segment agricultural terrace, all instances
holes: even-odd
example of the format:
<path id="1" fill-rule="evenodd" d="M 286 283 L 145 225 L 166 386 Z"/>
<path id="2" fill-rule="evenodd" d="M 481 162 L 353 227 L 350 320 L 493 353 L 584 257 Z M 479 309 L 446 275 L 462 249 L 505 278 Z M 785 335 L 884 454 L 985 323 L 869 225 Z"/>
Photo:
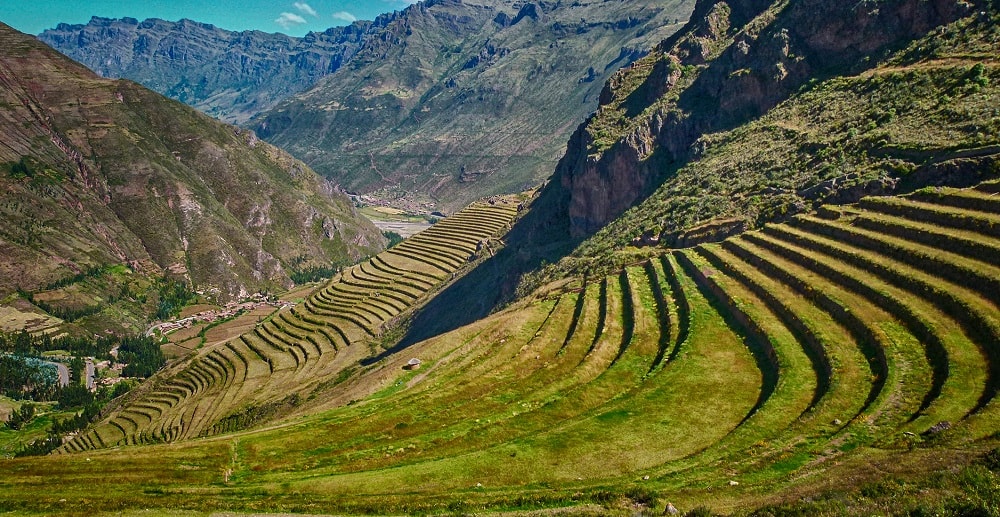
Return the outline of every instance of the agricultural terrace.
<path id="1" fill-rule="evenodd" d="M 669 252 L 606 277 L 580 279 L 467 326 L 412 346 L 341 382 L 327 392 L 326 409 L 256 431 L 164 446 L 86 453 L 106 477 L 157 488 L 161 504 L 241 507 L 242 497 L 267 493 L 271 510 L 392 512 L 575 505 L 626 497 L 638 504 L 652 504 L 660 493 L 689 506 L 709 499 L 717 506 L 736 505 L 819 479 L 827 473 L 879 462 L 884 469 L 914 461 L 943 467 L 956 453 L 990 447 L 1000 423 L 1000 309 L 1000 183 L 988 183 L 972 189 L 932 189 L 904 197 L 866 198 L 854 206 L 833 206 L 718 243 Z M 399 309 L 397 297 L 411 304 L 477 246 L 474 240 L 449 239 L 444 225 L 345 273 L 306 303 L 170 372 L 142 396 L 66 448 L 66 452 L 115 444 L 182 439 L 221 432 L 247 401 L 266 402 L 300 384 L 311 386 L 345 368 L 357 341 L 373 336 Z M 12 463 L 12 480 L 0 493 L 17 503 L 22 485 L 66 466 L 56 457 L 40 463 Z M 463 223 L 474 237 L 503 229 L 504 209 L 480 206 L 470 209 L 479 224 Z M 127 507 L 149 501 L 109 488 L 107 502 Z M 53 490 L 49 508 L 76 488 Z M 419 369 L 406 367 L 413 356 L 422 359 Z"/>
<path id="2" fill-rule="evenodd" d="M 69 452 L 131 444 L 169 442 L 242 429 L 273 417 L 299 405 L 312 391 L 326 386 L 371 353 L 369 345 L 380 339 L 385 331 L 478 256 L 491 253 L 497 242 L 490 242 L 507 230 L 519 209 L 513 198 L 498 197 L 478 202 L 392 248 L 343 271 L 299 305 L 277 311 L 240 336 L 201 349 L 193 357 L 173 364 L 155 377 L 98 425 L 67 443 L 60 452 Z"/>

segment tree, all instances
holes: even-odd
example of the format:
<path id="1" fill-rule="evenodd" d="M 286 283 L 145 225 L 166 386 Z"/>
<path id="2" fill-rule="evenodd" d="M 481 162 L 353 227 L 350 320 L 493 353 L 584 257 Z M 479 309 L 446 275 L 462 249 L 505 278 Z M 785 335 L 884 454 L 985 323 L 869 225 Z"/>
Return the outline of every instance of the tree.
<path id="1" fill-rule="evenodd" d="M 35 408 L 33 404 L 29 403 L 24 403 L 19 410 L 13 412 L 7 424 L 8 427 L 13 430 L 20 430 L 34 418 L 35 412 Z"/>
<path id="2" fill-rule="evenodd" d="M 72 380 L 76 382 L 77 384 L 81 384 L 85 381 L 84 376 L 84 369 L 85 365 L 83 360 L 79 357 L 73 357 L 70 362 L 69 367 L 71 374 Z"/>
<path id="3" fill-rule="evenodd" d="M 83 385 L 76 383 L 71 384 L 60 390 L 58 394 L 58 401 L 61 408 L 66 409 L 85 406 L 94 401 L 94 395 Z"/>

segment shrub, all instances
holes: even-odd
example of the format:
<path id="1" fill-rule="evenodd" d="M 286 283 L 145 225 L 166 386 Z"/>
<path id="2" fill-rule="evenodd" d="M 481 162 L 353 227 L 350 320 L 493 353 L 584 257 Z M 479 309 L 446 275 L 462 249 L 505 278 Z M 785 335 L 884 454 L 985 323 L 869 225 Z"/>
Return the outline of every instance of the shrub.
<path id="1" fill-rule="evenodd" d="M 62 438 L 57 435 L 51 434 L 43 439 L 35 440 L 27 445 L 15 454 L 15 457 L 34 456 L 40 456 L 48 454 L 57 448 L 62 445 Z"/>
<path id="2" fill-rule="evenodd" d="M 399 234 L 395 232 L 391 231 L 382 231 L 383 235 L 385 236 L 388 241 L 387 248 L 391 248 L 400 243 L 405 239 Z"/>
<path id="3" fill-rule="evenodd" d="M 994 472 L 1000 472 L 1000 448 L 996 448 L 984 454 L 983 461 L 984 466 L 990 470 Z"/>

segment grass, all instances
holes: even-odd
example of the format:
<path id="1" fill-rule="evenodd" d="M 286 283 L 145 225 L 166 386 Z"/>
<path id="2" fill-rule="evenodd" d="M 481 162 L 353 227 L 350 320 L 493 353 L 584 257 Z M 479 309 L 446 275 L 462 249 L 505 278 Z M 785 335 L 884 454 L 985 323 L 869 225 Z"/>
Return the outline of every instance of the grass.
<path id="1" fill-rule="evenodd" d="M 108 446 L 119 440 L 127 443 L 191 437 L 217 432 L 215 423 L 225 421 L 225 430 L 233 430 L 232 421 L 250 427 L 295 410 L 298 402 L 287 404 L 282 400 L 316 399 L 318 389 L 349 365 L 364 358 L 368 348 L 360 345 L 374 342 L 415 304 L 424 299 L 440 280 L 426 274 L 408 272 L 414 267 L 397 258 L 394 265 L 380 257 L 378 269 L 363 265 L 347 268 L 323 288 L 317 289 L 295 310 L 269 314 L 262 322 L 240 322 L 245 316 L 217 326 L 202 325 L 176 332 L 179 345 L 200 338 L 204 345 L 192 355 L 169 366 L 144 394 L 158 397 L 153 405 L 163 406 L 159 418 L 135 420 L 127 415 L 128 406 L 95 428 L 99 434 L 103 426 L 112 434 L 126 434 L 107 442 Z M 389 256 L 402 249 L 437 260 L 436 267 L 453 274 L 476 247 L 462 239 L 455 245 L 447 238 L 449 225 L 459 225 L 464 231 L 478 232 L 482 241 L 488 240 L 517 214 L 511 202 L 493 200 L 493 204 L 479 203 L 439 223 L 426 238 L 421 234 L 383 254 Z M 163 389 L 182 392 L 181 399 L 161 400 L 156 393 Z M 247 328 L 246 332 L 227 349 L 226 342 L 234 336 L 233 328 Z M 78 445 L 90 447 L 94 440 L 83 437 Z M 233 359 L 230 354 L 245 347 L 246 352 Z M 143 399 L 143 393 L 132 399 L 139 404 Z"/>
<path id="2" fill-rule="evenodd" d="M 86 437 L 114 447 L 3 465 L 10 476 L 0 480 L 0 509 L 56 512 L 61 498 L 124 512 L 147 507 L 213 511 L 406 514 L 524 510 L 662 514 L 668 500 L 685 511 L 699 507 L 741 515 L 796 514 L 996 514 L 1000 403 L 996 396 L 1000 326 L 995 269 L 987 251 L 1000 247 L 995 203 L 987 186 L 970 193 L 945 189 L 821 210 L 819 216 L 781 214 L 788 221 L 688 250 L 649 248 L 598 259 L 592 253 L 608 242 L 590 241 L 579 256 L 617 264 L 610 272 L 596 269 L 540 290 L 481 320 L 399 350 L 378 348 L 406 316 L 396 302 L 378 299 L 394 285 L 413 295 L 405 311 L 434 295 L 479 248 L 474 231 L 487 241 L 514 218 L 513 210 L 475 205 L 359 267 L 345 271 L 298 306 L 269 319 L 238 340 L 200 350 L 189 360 L 169 366 Z M 913 91 L 902 91 L 888 69 L 815 83 L 757 123 L 714 136 L 701 164 L 677 174 L 706 183 L 668 183 L 653 198 L 658 208 L 641 207 L 602 235 L 627 240 L 621 226 L 681 205 L 676 221 L 658 221 L 676 230 L 727 211 L 763 224 L 811 180 L 840 170 L 849 186 L 906 157 L 923 160 L 983 143 L 971 136 L 945 149 L 950 111 L 986 109 L 957 73 L 972 57 L 900 63 Z M 699 174 L 709 166 L 760 173 L 794 195 L 772 197 L 753 194 L 766 183 L 749 173 L 719 186 L 720 177 Z M 878 99 L 876 93 L 904 96 L 940 127 L 924 126 Z M 934 95 L 947 86 L 961 102 L 945 106 Z M 336 349 L 317 344 L 321 327 L 339 342 Z M 856 222 L 868 220 L 908 230 L 880 231 Z M 884 118 L 870 119 L 876 104 L 885 105 Z M 449 224 L 462 229 L 461 238 L 448 239 Z M 694 200 L 695 191 L 706 187 L 717 193 Z M 410 358 L 420 358 L 420 369 L 406 367 Z M 810 170 L 811 179 L 788 174 Z M 796 162 L 807 154 L 819 162 Z"/>
<path id="3" fill-rule="evenodd" d="M 971 322 L 989 330 L 998 313 L 983 291 L 940 279 L 947 271 L 913 264 L 900 235 L 873 236 L 895 247 L 860 246 L 849 231 L 829 234 L 817 220 L 805 218 L 714 244 L 663 255 L 609 276 L 567 283 L 477 322 L 362 366 L 347 369 L 354 344 L 333 354 L 294 337 L 319 327 L 284 311 L 259 329 L 280 348 L 298 350 L 299 364 L 247 375 L 236 345 L 198 361 L 175 381 L 200 395 L 180 397 L 184 417 L 160 418 L 164 429 L 189 421 L 173 439 L 195 436 L 192 431 L 236 413 L 214 405 L 218 393 L 251 401 L 260 386 L 318 386 L 315 375 L 326 367 L 344 373 L 300 402 L 241 407 L 242 415 L 275 414 L 276 422 L 258 421 L 255 429 L 169 444 L 85 452 L 112 479 L 124 478 L 143 488 L 143 498 L 111 485 L 92 501 L 125 511 L 147 504 L 171 509 L 396 513 L 533 509 L 568 506 L 583 510 L 596 503 L 612 514 L 652 502 L 658 512 L 667 500 L 688 510 L 710 501 L 714 509 L 747 514 L 756 506 L 831 515 L 864 513 L 864 509 L 919 508 L 945 510 L 992 505 L 994 472 L 977 465 L 979 455 L 995 445 L 1000 413 L 989 379 L 996 360 Z M 8 508 L 57 508 L 57 499 L 79 497 L 72 484 L 27 501 L 24 482 L 57 471 L 65 477 L 65 459 L 46 458 L 37 462 L 11 462 L 16 477 L 0 487 Z M 157 409 L 140 405 L 117 421 L 128 433 L 136 432 Z M 393 270 L 366 270 L 351 281 L 384 287 Z M 850 218 L 879 217 L 864 204 L 840 210 Z M 939 260 L 966 264 L 973 248 L 939 255 Z M 168 409 L 172 399 L 150 394 L 150 405 Z M 936 233 L 950 236 L 953 229 L 922 222 Z M 976 241 L 992 247 L 996 238 L 977 232 Z M 931 426 L 947 419 L 952 428 L 930 433 Z M 413 356 L 423 361 L 419 370 L 403 368 Z"/>
<path id="4" fill-rule="evenodd" d="M 23 428 L 15 431 L 6 427 L 0 427 L 0 458 L 10 458 L 32 441 L 44 438 L 47 434 L 49 429 L 54 421 L 64 419 L 75 415 L 76 411 L 60 411 L 56 402 L 49 403 L 34 403 L 36 410 L 35 417 Z M 20 408 L 23 403 L 4 397 L 0 397 L 0 420 L 6 421 L 10 412 Z"/>

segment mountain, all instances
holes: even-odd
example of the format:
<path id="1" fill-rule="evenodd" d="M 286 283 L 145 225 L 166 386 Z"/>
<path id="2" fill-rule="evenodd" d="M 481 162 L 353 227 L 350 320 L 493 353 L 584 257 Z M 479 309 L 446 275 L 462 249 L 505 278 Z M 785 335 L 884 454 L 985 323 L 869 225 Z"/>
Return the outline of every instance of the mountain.
<path id="1" fill-rule="evenodd" d="M 556 269 L 582 271 L 598 263 L 603 270 L 612 267 L 614 251 L 656 243 L 682 247 L 723 237 L 810 210 L 825 203 L 854 201 L 865 195 L 900 193 L 932 185 L 967 186 L 995 174 L 1000 152 L 1000 128 L 995 107 L 997 34 L 989 2 L 967 2 L 900 0 L 868 5 L 737 0 L 701 3 L 685 30 L 660 44 L 654 52 L 613 76 L 602 95 L 601 106 L 574 134 L 552 180 L 564 204 L 559 210 L 575 237 L 588 240 Z"/>
<path id="2" fill-rule="evenodd" d="M 173 277 L 224 302 L 259 290 L 291 286 L 290 274 L 297 270 L 352 262 L 384 247 L 384 238 L 370 222 L 356 214 L 348 199 L 302 163 L 256 137 L 253 133 L 220 122 L 127 80 L 104 80 L 33 38 L 0 24 L 0 213 L 0 292 L 5 296 L 17 289 L 34 293 L 111 265 L 127 265 L 131 271 L 150 278 Z"/>
<path id="3" fill-rule="evenodd" d="M 158 19 L 137 20 L 132 18 L 113 19 L 94 17 L 86 24 L 61 24 L 40 34 L 39 39 L 104 77 L 131 79 L 167 96 L 189 104 L 210 115 L 231 123 L 245 122 L 250 116 L 270 108 L 279 101 L 312 85 L 320 78 L 334 72 L 356 52 L 369 26 L 369 22 L 359 22 L 299 38 L 256 31 L 234 32 L 189 20 L 171 22 Z"/>
<path id="4" fill-rule="evenodd" d="M 611 273 L 664 247 L 689 247 L 782 220 L 829 203 L 852 202 L 863 196 L 901 193 L 937 185 L 966 186 L 1000 174 L 1000 120 L 995 106 L 1000 84 L 995 57 L 1000 42 L 995 11 L 989 4 L 898 0 L 869 5 L 734 0 L 700 3 L 685 28 L 657 45 L 653 52 L 614 74 L 603 87 L 600 106 L 572 135 L 557 168 L 528 214 L 506 237 L 507 246 L 490 265 L 476 270 L 431 301 L 427 313 L 417 315 L 405 342 L 412 343 L 472 322 L 550 282 Z M 468 310 L 452 313 L 445 309 L 459 302 Z"/>
<path id="5" fill-rule="evenodd" d="M 117 401 L 54 456 L 5 460 L 0 509 L 17 513 L 69 513 L 82 502 L 120 512 L 230 511 L 373 515 L 510 512 L 528 515 L 995 515 L 1000 481 L 1000 115 L 1000 10 L 994 2 L 891 0 L 839 3 L 814 0 L 701 0 L 686 28 L 607 82 L 598 112 L 578 128 L 553 179 L 530 200 L 487 199 L 429 232 L 349 269 L 291 310 L 282 310 L 238 338 L 204 348 Z M 495 311 L 513 274 L 529 273 L 513 303 Z M 416 306 L 421 312 L 398 342 L 398 317 Z"/>
<path id="6" fill-rule="evenodd" d="M 595 108 L 603 82 L 621 66 L 628 65 L 681 26 L 693 7 L 693 0 L 635 0 L 608 2 L 600 0 L 537 2 L 519 0 L 428 0 L 374 21 L 378 29 L 367 37 L 349 62 L 308 90 L 289 98 L 249 123 L 262 138 L 284 148 L 348 190 L 375 193 L 384 198 L 400 198 L 449 212 L 485 195 L 523 190 L 544 180 L 551 173 L 573 128 Z"/>

